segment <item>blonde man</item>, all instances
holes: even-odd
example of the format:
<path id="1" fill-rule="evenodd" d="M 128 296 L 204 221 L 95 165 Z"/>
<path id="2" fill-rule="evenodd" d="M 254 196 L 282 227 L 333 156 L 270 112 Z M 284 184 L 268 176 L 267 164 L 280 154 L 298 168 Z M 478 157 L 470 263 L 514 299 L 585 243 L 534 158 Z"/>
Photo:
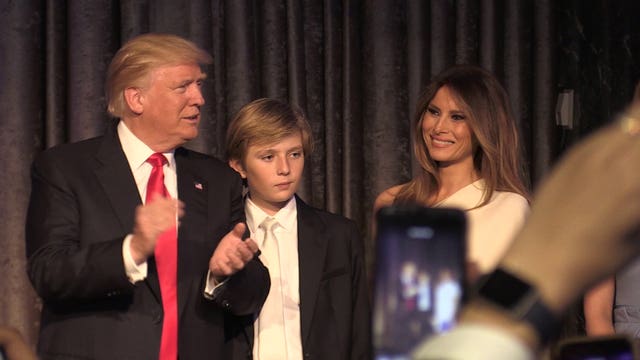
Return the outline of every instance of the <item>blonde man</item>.
<path id="1" fill-rule="evenodd" d="M 255 241 L 240 239 L 244 230 L 240 178 L 223 163 L 208 156 L 180 147 L 187 141 L 196 138 L 204 99 L 201 90 L 204 75 L 200 65 L 210 62 L 210 56 L 191 42 L 173 35 L 145 34 L 130 40 L 116 54 L 109 68 L 106 88 L 109 112 L 120 119 L 109 126 L 104 136 L 53 148 L 44 152 L 33 162 L 32 191 L 27 222 L 28 273 L 35 289 L 43 301 L 43 307 L 38 352 L 41 359 L 226 359 L 225 326 L 239 315 L 256 312 L 268 293 L 268 272 L 253 255 L 258 249 Z"/>

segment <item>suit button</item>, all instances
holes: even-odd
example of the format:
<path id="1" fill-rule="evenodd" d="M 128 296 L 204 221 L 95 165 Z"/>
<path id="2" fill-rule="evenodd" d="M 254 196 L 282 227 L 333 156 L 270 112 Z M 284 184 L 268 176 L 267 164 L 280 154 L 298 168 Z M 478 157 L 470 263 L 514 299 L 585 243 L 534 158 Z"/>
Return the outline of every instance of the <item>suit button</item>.
<path id="1" fill-rule="evenodd" d="M 311 358 L 311 354 L 309 353 L 305 353 L 304 356 L 304 358 L 309 359 Z"/>
<path id="2" fill-rule="evenodd" d="M 160 311 L 156 310 L 152 312 L 153 319 L 154 323 L 158 324 L 162 322 L 162 312 Z"/>

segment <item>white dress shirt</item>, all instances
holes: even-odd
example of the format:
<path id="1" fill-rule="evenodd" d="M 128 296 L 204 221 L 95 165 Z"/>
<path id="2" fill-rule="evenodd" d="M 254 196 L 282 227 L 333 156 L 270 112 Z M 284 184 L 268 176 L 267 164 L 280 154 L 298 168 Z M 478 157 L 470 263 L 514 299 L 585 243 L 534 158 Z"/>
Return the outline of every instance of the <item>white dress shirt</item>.
<path id="1" fill-rule="evenodd" d="M 284 313 L 284 321 L 287 358 L 281 360 L 302 360 L 301 326 L 300 319 L 299 276 L 297 210 L 295 196 L 290 201 L 272 217 L 276 219 L 278 224 L 273 231 L 278 242 L 278 249 L 282 280 L 282 286 Z M 245 212 L 248 226 L 253 240 L 257 243 L 258 247 L 262 249 L 265 232 L 259 226 L 269 215 L 252 202 L 248 197 L 245 204 Z M 259 331 L 261 316 L 259 315 L 254 325 L 254 340 L 253 355 L 255 360 L 260 360 L 258 352 L 260 341 Z"/>
<path id="2" fill-rule="evenodd" d="M 136 183 L 142 201 L 145 202 L 147 185 L 153 166 L 145 161 L 155 152 L 133 134 L 123 121 L 120 121 L 117 127 L 118 136 L 123 150 L 128 162 Z M 125 239 L 123 243 L 123 256 L 126 272 L 128 277 L 132 283 L 145 279 L 147 275 L 147 261 L 137 265 L 133 259 L 130 250 L 130 242 L 133 235 L 129 234 Z M 167 158 L 168 162 L 163 166 L 164 178 L 164 184 L 172 198 L 177 198 L 177 184 L 176 165 L 173 151 L 162 154 Z"/>

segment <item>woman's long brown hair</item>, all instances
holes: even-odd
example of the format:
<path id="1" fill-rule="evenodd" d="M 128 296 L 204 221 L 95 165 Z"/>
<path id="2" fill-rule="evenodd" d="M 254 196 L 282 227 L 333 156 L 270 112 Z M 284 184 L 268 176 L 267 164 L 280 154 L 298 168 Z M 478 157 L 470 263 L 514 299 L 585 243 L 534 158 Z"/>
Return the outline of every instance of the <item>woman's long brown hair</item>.
<path id="1" fill-rule="evenodd" d="M 490 201 L 494 191 L 514 192 L 528 199 L 529 195 L 523 162 L 519 136 L 506 92 L 495 77 L 487 71 L 476 66 L 466 65 L 457 65 L 446 70 L 437 76 L 427 87 L 418 101 L 415 122 L 413 145 L 416 158 L 422 171 L 402 187 L 394 200 L 396 204 L 416 203 L 430 206 L 429 200 L 437 192 L 440 182 L 437 162 L 431 158 L 424 139 L 422 129 L 422 120 L 430 103 L 439 89 L 446 86 L 453 96 L 456 102 L 467 115 L 467 121 L 477 146 L 474 156 L 474 168 L 486 184 L 482 200 L 478 207 L 485 205 Z"/>

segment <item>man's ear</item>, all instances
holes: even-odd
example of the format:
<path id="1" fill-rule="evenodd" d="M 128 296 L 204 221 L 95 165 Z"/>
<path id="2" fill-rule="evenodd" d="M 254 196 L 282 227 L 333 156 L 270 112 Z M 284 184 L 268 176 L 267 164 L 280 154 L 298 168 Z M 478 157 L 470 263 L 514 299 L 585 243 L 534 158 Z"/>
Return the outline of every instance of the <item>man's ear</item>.
<path id="1" fill-rule="evenodd" d="M 127 104 L 131 111 L 138 115 L 143 112 L 142 91 L 140 88 L 134 87 L 129 87 L 124 90 L 124 97 Z"/>
<path id="2" fill-rule="evenodd" d="M 242 165 L 241 161 L 240 161 L 236 159 L 232 159 L 228 161 L 229 166 L 235 170 L 237 172 L 238 172 L 243 179 L 246 179 L 246 173 L 243 166 Z"/>

